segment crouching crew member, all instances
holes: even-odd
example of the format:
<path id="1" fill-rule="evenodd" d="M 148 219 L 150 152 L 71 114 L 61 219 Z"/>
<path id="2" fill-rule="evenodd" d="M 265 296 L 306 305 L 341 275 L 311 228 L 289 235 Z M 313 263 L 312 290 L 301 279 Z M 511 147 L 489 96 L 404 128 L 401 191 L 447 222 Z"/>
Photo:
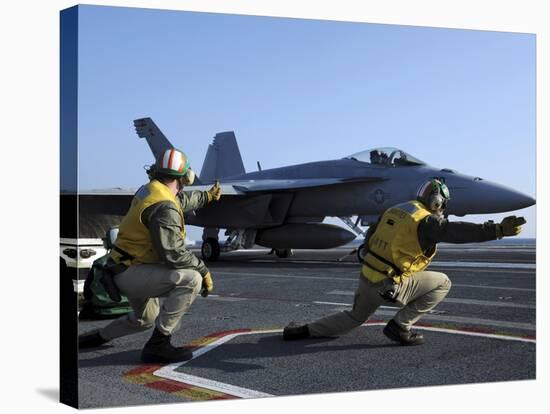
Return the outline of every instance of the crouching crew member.
<path id="1" fill-rule="evenodd" d="M 366 252 L 352 309 L 330 315 L 306 325 L 299 325 L 292 322 L 284 329 L 283 338 L 288 340 L 342 335 L 361 325 L 383 304 L 389 302 L 399 305 L 400 309 L 384 328 L 383 333 L 391 340 L 404 345 L 418 345 L 424 342 L 423 336 L 411 330 L 412 325 L 444 299 L 451 287 L 451 281 L 444 273 L 425 270 L 436 254 L 436 244 L 440 242 L 459 243 L 482 242 L 519 234 L 526 221 L 523 217 L 507 216 L 498 225 L 491 221 L 481 224 L 448 221 L 443 215 L 450 197 L 448 187 L 439 180 L 433 179 L 423 184 L 418 191 L 416 199 L 390 208 L 384 212 L 376 225 L 369 228 L 365 242 Z"/>
<path id="2" fill-rule="evenodd" d="M 117 295 L 116 288 L 129 299 L 133 312 L 117 319 L 101 329 L 84 334 L 79 337 L 80 348 L 95 347 L 119 337 L 145 331 L 154 327 L 153 334 L 142 350 L 141 360 L 152 363 L 174 362 L 192 359 L 192 354 L 189 350 L 173 346 L 170 341 L 172 333 L 177 329 L 183 316 L 202 289 L 204 296 L 213 290 L 212 276 L 204 263 L 185 247 L 184 213 L 200 208 L 221 197 L 221 190 L 217 182 L 209 191 L 182 192 L 183 186 L 193 184 L 194 173 L 185 154 L 175 149 L 165 151 L 148 171 L 150 182 L 139 189 L 134 196 L 129 210 L 121 223 L 115 245 L 110 255 L 108 270 L 112 277 L 110 295 Z"/>

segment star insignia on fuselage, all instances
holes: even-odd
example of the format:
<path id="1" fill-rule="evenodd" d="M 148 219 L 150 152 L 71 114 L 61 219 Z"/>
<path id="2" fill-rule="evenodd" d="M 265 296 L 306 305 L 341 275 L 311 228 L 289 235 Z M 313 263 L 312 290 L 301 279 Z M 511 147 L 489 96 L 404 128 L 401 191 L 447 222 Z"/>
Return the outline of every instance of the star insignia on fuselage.
<path id="1" fill-rule="evenodd" d="M 381 189 L 376 189 L 371 195 L 371 199 L 376 203 L 380 205 L 383 204 L 386 200 L 390 198 L 390 194 L 389 194 L 385 192 Z"/>

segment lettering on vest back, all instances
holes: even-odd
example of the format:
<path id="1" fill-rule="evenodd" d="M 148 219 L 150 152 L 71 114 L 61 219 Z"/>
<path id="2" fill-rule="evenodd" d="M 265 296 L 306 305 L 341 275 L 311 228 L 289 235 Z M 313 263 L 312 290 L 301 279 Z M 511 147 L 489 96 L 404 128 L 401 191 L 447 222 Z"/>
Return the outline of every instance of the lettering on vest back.
<path id="1" fill-rule="evenodd" d="M 381 250 L 386 250 L 388 247 L 389 243 L 378 236 L 377 235 L 373 235 L 370 241 L 370 244 L 371 248 L 377 248 Z"/>

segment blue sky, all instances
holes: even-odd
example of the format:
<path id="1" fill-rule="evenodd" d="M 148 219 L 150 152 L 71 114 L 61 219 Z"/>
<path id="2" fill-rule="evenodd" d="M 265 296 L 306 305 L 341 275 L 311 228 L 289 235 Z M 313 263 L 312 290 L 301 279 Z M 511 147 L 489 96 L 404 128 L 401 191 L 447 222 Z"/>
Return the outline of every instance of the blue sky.
<path id="1" fill-rule="evenodd" d="M 266 168 L 318 160 L 339 158 L 371 147 L 396 146 L 434 166 L 451 168 L 506 185 L 535 197 L 535 35 L 525 34 L 244 16 L 89 6 L 81 6 L 79 17 L 79 188 L 137 187 L 147 179 L 141 167 L 153 161 L 147 145 L 134 134 L 132 119 L 150 115 L 175 145 L 187 153 L 195 170 L 200 171 L 207 147 L 217 131 L 235 130 L 246 170 L 255 170 L 257 160 Z M 535 206 L 518 212 L 529 219 L 522 236 L 535 237 Z M 482 217 L 470 216 L 469 221 L 498 220 L 502 214 Z"/>

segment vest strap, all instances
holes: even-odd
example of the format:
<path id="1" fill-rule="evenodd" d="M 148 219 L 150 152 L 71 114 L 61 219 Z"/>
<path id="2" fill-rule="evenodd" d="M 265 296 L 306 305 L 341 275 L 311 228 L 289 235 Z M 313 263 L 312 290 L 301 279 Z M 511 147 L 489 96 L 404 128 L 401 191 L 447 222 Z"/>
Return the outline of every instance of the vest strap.
<path id="1" fill-rule="evenodd" d="M 394 271 L 396 276 L 401 276 L 403 272 L 399 269 L 396 265 L 375 253 L 369 250 L 367 250 L 367 255 L 370 254 L 376 259 L 392 268 Z M 364 260 L 364 263 L 370 268 L 374 270 L 384 274 L 389 277 L 392 277 L 387 274 L 387 273 L 375 268 L 367 262 L 367 260 Z M 365 259 L 366 259 L 366 255 L 365 254 Z"/>
<path id="2" fill-rule="evenodd" d="M 127 252 L 120 248 L 115 245 L 112 249 L 116 251 L 121 255 L 120 260 L 121 262 L 124 261 L 128 260 L 131 261 L 135 259 L 135 257 Z"/>
<path id="3" fill-rule="evenodd" d="M 376 268 L 368 262 L 364 261 L 363 264 L 372 270 L 373 270 L 381 274 L 385 277 L 389 277 L 386 272 L 383 271 Z"/>

